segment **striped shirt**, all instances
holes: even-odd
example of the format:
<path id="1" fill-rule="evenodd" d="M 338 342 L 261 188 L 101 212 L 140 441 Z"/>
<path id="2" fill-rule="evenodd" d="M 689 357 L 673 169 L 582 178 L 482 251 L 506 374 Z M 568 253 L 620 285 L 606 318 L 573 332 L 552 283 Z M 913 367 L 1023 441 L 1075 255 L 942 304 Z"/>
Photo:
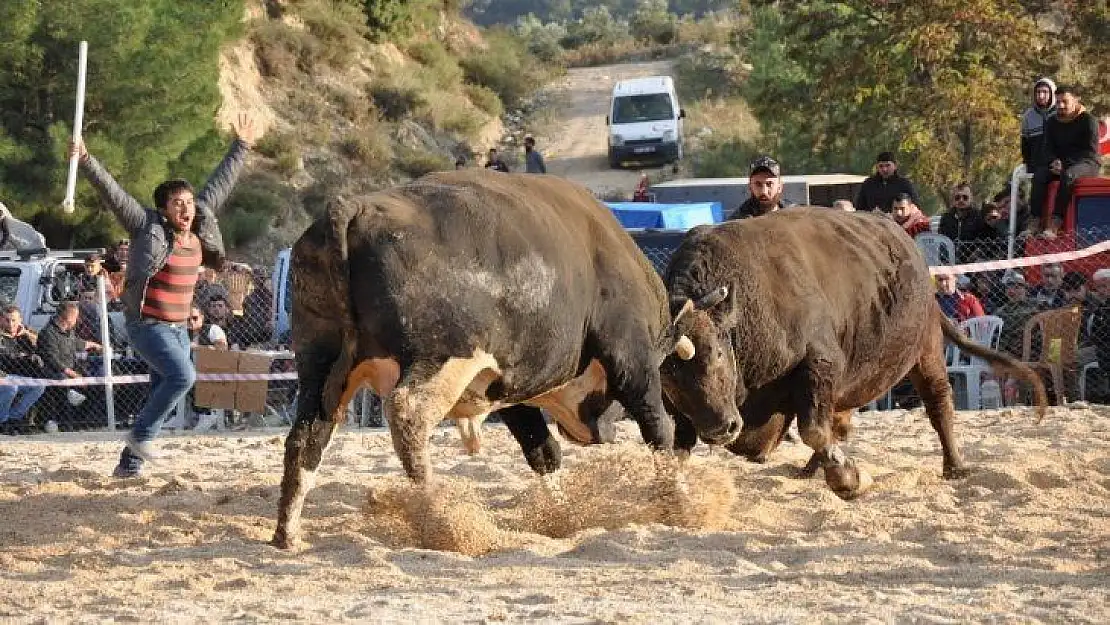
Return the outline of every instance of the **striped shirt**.
<path id="1" fill-rule="evenodd" d="M 189 316 L 201 261 L 201 251 L 198 238 L 191 232 L 183 241 L 175 239 L 172 250 L 164 266 L 149 280 L 141 310 L 142 316 L 169 322 L 185 322 Z"/>

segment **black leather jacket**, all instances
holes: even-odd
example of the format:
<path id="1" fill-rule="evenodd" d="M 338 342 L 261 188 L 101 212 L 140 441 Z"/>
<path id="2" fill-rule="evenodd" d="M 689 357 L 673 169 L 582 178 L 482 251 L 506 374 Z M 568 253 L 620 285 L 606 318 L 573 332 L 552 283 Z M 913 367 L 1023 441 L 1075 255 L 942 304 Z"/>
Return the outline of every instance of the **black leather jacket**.
<path id="1" fill-rule="evenodd" d="M 105 204 L 110 208 L 130 235 L 130 248 L 126 274 L 126 284 L 122 299 L 125 317 L 129 322 L 138 321 L 149 280 L 164 267 L 171 250 L 173 227 L 159 211 L 145 207 L 123 189 L 95 158 L 90 155 L 82 161 L 82 168 L 91 184 L 96 188 Z M 228 199 L 244 166 L 249 147 L 237 138 L 224 158 L 195 199 L 196 213 L 192 226 L 202 245 L 202 261 L 205 266 L 220 270 L 226 258 L 224 244 L 215 213 Z"/>

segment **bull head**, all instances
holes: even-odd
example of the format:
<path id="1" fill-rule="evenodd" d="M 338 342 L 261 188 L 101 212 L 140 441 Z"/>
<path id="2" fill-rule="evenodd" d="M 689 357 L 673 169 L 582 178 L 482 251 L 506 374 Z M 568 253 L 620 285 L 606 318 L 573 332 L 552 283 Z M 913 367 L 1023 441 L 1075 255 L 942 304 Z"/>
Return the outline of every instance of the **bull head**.
<path id="1" fill-rule="evenodd" d="M 683 316 L 693 310 L 707 310 L 716 306 L 727 298 L 729 291 L 728 285 L 723 285 L 698 299 L 696 303 L 690 299 L 686 299 L 682 307 L 675 316 L 672 325 L 676 329 Z M 689 362 L 696 354 L 696 350 L 692 341 L 686 335 L 682 334 L 677 339 L 674 350 L 679 359 Z"/>

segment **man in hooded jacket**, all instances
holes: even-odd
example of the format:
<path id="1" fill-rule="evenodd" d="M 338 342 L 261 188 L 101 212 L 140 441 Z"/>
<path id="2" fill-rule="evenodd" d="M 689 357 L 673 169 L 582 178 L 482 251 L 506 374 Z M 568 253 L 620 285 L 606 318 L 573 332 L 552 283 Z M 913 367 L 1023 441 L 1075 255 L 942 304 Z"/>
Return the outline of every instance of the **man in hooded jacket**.
<path id="1" fill-rule="evenodd" d="M 1030 193 L 1030 203 L 1032 214 L 1039 218 L 1044 204 L 1047 184 L 1050 177 L 1047 144 L 1045 128 L 1049 119 L 1055 116 L 1057 108 L 1056 93 L 1056 84 L 1049 78 L 1041 78 L 1034 83 L 1032 105 L 1023 112 L 1021 119 L 1021 150 L 1023 163 L 1027 172 L 1034 176 Z"/>

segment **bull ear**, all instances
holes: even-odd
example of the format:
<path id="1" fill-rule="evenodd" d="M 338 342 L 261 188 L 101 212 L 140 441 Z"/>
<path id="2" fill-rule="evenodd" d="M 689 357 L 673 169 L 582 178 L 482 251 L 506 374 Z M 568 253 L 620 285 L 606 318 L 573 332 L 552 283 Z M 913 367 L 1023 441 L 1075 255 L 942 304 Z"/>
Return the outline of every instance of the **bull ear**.
<path id="1" fill-rule="evenodd" d="M 695 307 L 700 310 L 706 310 L 718 305 L 726 299 L 729 293 L 729 289 L 727 285 L 722 285 L 699 299 Z"/>
<path id="2" fill-rule="evenodd" d="M 678 312 L 674 314 L 672 322 L 672 327 L 677 327 L 677 326 L 684 315 L 694 310 L 695 306 L 694 302 L 687 297 Z"/>

